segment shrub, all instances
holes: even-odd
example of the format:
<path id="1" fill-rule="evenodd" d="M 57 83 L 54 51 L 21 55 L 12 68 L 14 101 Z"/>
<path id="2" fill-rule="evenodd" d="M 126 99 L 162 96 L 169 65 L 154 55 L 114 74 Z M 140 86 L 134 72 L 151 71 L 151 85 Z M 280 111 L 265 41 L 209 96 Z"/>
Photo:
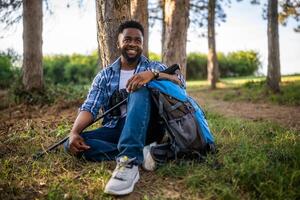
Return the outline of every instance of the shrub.
<path id="1" fill-rule="evenodd" d="M 67 81 L 65 77 L 64 78 L 65 71 L 65 67 L 69 62 L 70 61 L 69 56 L 65 55 L 55 55 L 53 56 L 45 56 L 43 59 L 43 64 L 44 76 L 47 81 L 50 81 L 55 84 L 62 83 L 67 83 Z"/>
<path id="2" fill-rule="evenodd" d="M 190 53 L 187 58 L 187 79 L 205 79 L 207 76 L 207 57 L 205 54 L 197 53 Z"/>
<path id="3" fill-rule="evenodd" d="M 14 65 L 18 57 L 17 53 L 11 49 L 9 49 L 4 52 L 0 52 L 0 89 L 7 88 L 13 83 L 15 76 L 19 75 L 19 71 Z"/>
<path id="4" fill-rule="evenodd" d="M 96 51 L 90 55 L 86 55 L 74 54 L 70 56 L 66 55 L 59 55 L 45 56 L 43 61 L 44 69 L 44 73 L 45 79 L 49 82 L 56 84 L 70 84 L 68 83 L 77 84 L 89 84 L 92 80 L 96 74 L 98 69 L 98 56 Z"/>
<path id="5" fill-rule="evenodd" d="M 252 51 L 242 51 L 232 52 L 227 55 L 224 59 L 225 61 L 224 63 L 220 62 L 220 66 L 221 76 L 225 77 L 232 76 L 242 76 L 253 75 L 255 71 L 257 71 L 261 65 L 261 63 L 259 59 L 259 55 L 257 52 L 250 50 Z"/>
<path id="6" fill-rule="evenodd" d="M 220 76 L 222 77 L 243 76 L 252 75 L 258 70 L 261 65 L 259 58 L 259 54 L 256 52 L 251 50 L 249 51 L 240 51 L 228 53 L 227 55 L 219 52 L 217 55 L 218 57 L 219 68 Z M 189 53 L 187 60 L 187 79 L 205 79 L 207 76 L 207 55 L 199 53 Z"/>

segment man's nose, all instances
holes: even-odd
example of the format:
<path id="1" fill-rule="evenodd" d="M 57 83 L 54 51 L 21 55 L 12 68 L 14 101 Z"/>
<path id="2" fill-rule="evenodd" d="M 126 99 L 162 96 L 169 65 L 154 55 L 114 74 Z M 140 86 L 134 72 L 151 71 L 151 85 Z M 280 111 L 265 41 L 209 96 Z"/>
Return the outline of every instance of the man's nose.
<path id="1" fill-rule="evenodd" d="M 138 42 L 134 40 L 131 40 L 129 43 L 130 46 L 137 46 Z"/>

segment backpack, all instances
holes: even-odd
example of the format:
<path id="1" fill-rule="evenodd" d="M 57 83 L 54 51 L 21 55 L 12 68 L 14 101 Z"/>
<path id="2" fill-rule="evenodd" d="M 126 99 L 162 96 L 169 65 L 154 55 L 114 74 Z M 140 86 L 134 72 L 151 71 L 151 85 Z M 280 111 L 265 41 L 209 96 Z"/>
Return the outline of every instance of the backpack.
<path id="1" fill-rule="evenodd" d="M 166 128 L 167 142 L 157 145 L 151 147 L 150 152 L 154 160 L 159 163 L 164 163 L 169 160 L 186 159 L 193 159 L 202 160 L 205 155 L 209 152 L 214 153 L 215 151 L 214 138 L 208 126 L 204 112 L 194 99 L 187 95 L 186 90 L 171 81 L 165 80 L 155 80 L 148 83 L 148 88 L 150 89 L 153 101 L 157 108 L 158 113 Z"/>

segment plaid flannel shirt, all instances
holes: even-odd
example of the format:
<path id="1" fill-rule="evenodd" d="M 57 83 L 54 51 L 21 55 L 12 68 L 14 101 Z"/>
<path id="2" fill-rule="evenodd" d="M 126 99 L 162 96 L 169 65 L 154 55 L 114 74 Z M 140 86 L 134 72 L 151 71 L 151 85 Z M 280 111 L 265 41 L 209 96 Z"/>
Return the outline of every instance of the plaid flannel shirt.
<path id="1" fill-rule="evenodd" d="M 104 112 L 109 109 L 109 102 L 110 98 L 115 90 L 118 90 L 119 85 L 120 73 L 120 56 L 117 60 L 110 65 L 99 72 L 94 79 L 86 99 L 80 108 L 80 111 L 87 111 L 91 113 L 94 120 L 96 119 L 100 109 Z M 137 73 L 145 71 L 150 71 L 151 69 L 155 69 L 161 71 L 167 68 L 165 65 L 159 62 L 150 61 L 145 57 L 141 55 L 140 61 L 134 73 Z M 104 118 L 102 123 L 104 127 L 108 127 L 111 128 L 115 127 L 120 117 L 112 116 L 108 114 Z M 179 74 L 179 78 L 185 87 L 185 82 L 183 76 Z"/>

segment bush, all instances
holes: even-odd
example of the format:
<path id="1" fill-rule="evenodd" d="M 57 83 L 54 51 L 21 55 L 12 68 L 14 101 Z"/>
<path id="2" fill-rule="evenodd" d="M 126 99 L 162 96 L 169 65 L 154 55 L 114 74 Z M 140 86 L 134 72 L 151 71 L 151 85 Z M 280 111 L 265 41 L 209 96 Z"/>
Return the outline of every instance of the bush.
<path id="1" fill-rule="evenodd" d="M 253 51 L 236 51 L 238 52 L 233 52 L 229 53 L 226 57 L 224 55 L 223 59 L 221 56 L 219 67 L 220 66 L 221 77 L 240 76 L 244 76 L 253 75 L 255 71 L 257 71 L 261 65 L 261 63 L 259 59 L 259 55 L 257 52 Z"/>
<path id="2" fill-rule="evenodd" d="M 18 78 L 12 85 L 9 89 L 9 99 L 13 102 L 17 104 L 23 103 L 35 105 L 37 104 L 44 105 L 50 104 L 61 101 L 68 102 L 82 100 L 85 96 L 88 91 L 88 86 L 83 85 L 61 84 L 57 84 L 49 83 L 45 85 L 42 91 L 36 91 L 38 90 L 28 92 L 25 89 L 20 78 Z"/>
<path id="3" fill-rule="evenodd" d="M 74 54 L 70 56 L 66 55 L 61 55 L 45 56 L 43 61 L 44 73 L 45 79 L 49 82 L 56 84 L 71 84 L 69 83 L 76 84 L 88 84 L 92 81 L 98 70 L 98 56 L 96 51 L 90 55 L 87 56 L 78 54 Z"/>
<path id="4" fill-rule="evenodd" d="M 191 53 L 188 55 L 187 62 L 187 79 L 191 80 L 192 79 L 205 79 L 207 76 L 207 57 L 205 54 L 197 53 Z"/>
<path id="5" fill-rule="evenodd" d="M 5 52 L 0 52 L 0 88 L 2 89 L 7 88 L 13 83 L 15 76 L 17 76 L 19 74 L 19 70 L 14 66 L 15 61 L 18 59 L 18 55 L 13 50 L 9 49 Z"/>
<path id="6" fill-rule="evenodd" d="M 254 51 L 238 51 L 236 52 L 231 52 L 226 55 L 220 52 L 217 54 L 218 58 L 220 76 L 223 77 L 244 76 L 253 75 L 258 70 L 261 65 L 259 58 L 259 54 Z M 207 55 L 199 53 L 189 53 L 187 60 L 187 79 L 205 79 L 207 76 Z"/>

